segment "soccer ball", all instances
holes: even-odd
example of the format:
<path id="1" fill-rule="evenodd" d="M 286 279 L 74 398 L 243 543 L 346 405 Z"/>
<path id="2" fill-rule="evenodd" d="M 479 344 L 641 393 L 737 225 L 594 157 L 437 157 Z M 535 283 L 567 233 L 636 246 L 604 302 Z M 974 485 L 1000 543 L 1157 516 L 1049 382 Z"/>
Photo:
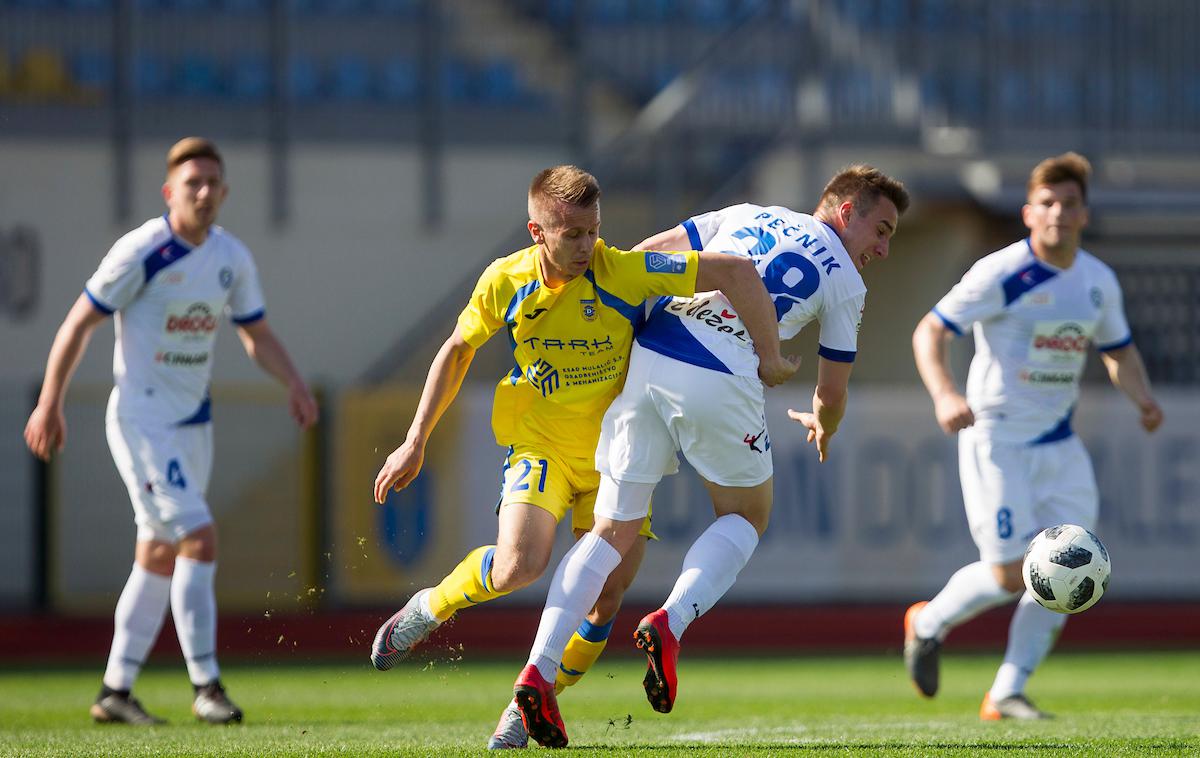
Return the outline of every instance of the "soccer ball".
<path id="1" fill-rule="evenodd" d="M 1069 614 L 1079 613 L 1093 606 L 1105 594 L 1112 568 L 1107 550 L 1095 534 L 1080 526 L 1067 524 L 1046 528 L 1032 540 L 1025 553 L 1022 571 L 1025 585 L 1038 603 L 1052 611 Z"/>

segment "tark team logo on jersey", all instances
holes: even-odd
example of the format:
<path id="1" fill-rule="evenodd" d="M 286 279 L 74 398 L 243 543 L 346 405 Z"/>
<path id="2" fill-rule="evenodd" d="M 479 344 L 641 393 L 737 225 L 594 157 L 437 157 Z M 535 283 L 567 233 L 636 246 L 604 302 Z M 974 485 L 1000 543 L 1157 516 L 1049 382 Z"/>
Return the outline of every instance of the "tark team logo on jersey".
<path id="1" fill-rule="evenodd" d="M 219 283 L 223 290 L 227 290 L 232 286 L 233 280 L 233 272 L 231 268 L 226 265 L 219 270 L 218 279 Z"/>
<path id="2" fill-rule="evenodd" d="M 543 359 L 539 359 L 526 368 L 526 379 L 533 388 L 541 392 L 543 397 L 547 397 L 559 388 L 560 382 L 559 372 L 554 366 Z"/>
<path id="3" fill-rule="evenodd" d="M 580 299 L 581 315 L 584 320 L 590 322 L 595 320 L 597 316 L 596 301 L 595 299 Z"/>

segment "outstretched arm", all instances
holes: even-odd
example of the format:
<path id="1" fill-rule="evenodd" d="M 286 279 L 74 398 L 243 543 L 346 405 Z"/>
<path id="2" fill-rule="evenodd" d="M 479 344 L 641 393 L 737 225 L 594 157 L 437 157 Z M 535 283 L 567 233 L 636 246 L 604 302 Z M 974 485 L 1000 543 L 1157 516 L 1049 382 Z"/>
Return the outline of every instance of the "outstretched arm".
<path id="1" fill-rule="evenodd" d="M 55 453 L 61 451 L 66 442 L 66 427 L 63 404 L 68 386 L 95 328 L 107 315 L 96 308 L 84 292 L 74 303 L 57 332 L 50 351 L 38 403 L 27 422 L 24 432 L 24 439 L 31 452 L 45 462 Z"/>
<path id="2" fill-rule="evenodd" d="M 697 292 L 720 290 L 729 301 L 746 327 L 759 359 L 759 376 L 767 386 L 774 386 L 785 381 L 798 371 L 801 362 L 795 356 L 781 356 L 777 317 L 774 305 L 752 261 L 747 258 L 724 253 L 700 252 L 696 288 Z"/>
<path id="3" fill-rule="evenodd" d="M 434 428 L 457 394 L 476 352 L 463 338 L 458 326 L 442 346 L 431 364 L 415 416 L 411 423 L 404 443 L 389 455 L 377 476 L 374 490 L 375 502 L 384 504 L 390 489 L 401 490 L 415 479 L 422 467 L 426 444 Z"/>
<path id="4" fill-rule="evenodd" d="M 264 317 L 253 322 L 237 326 L 237 332 L 247 354 L 267 373 L 276 379 L 289 390 L 289 411 L 300 427 L 306 429 L 317 421 L 318 409 L 314 398 L 292 362 L 288 353 L 268 324 Z"/>
<path id="5" fill-rule="evenodd" d="M 937 422 L 946 434 L 953 434 L 975 423 L 974 415 L 964 396 L 959 392 L 949 367 L 947 346 L 954 335 L 936 314 L 931 312 L 920 321 L 913 334 L 912 341 L 916 366 L 924 384 L 934 403 Z"/>
<path id="6" fill-rule="evenodd" d="M 1100 353 L 1112 384 L 1120 389 L 1137 407 L 1141 415 L 1141 423 L 1146 432 L 1153 432 L 1160 426 L 1164 418 L 1163 413 L 1152 394 L 1148 377 L 1140 352 L 1132 343 L 1118 349 Z"/>
<path id="7" fill-rule="evenodd" d="M 848 395 L 848 384 L 853 366 L 850 362 L 834 361 L 821 357 L 818 364 L 818 379 L 813 398 L 813 411 L 809 413 L 788 409 L 788 416 L 805 426 L 808 430 L 807 442 L 815 444 L 817 448 L 820 462 L 824 462 L 828 454 L 828 449 L 831 439 L 836 432 L 845 413 Z"/>

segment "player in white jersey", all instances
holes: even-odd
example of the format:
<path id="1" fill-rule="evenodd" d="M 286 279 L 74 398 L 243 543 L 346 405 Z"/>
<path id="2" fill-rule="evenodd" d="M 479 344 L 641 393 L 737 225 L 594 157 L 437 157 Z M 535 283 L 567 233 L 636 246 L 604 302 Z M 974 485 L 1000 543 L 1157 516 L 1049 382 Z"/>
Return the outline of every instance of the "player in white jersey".
<path id="1" fill-rule="evenodd" d="M 751 556 L 768 521 L 772 503 L 771 449 L 753 344 L 730 303 L 717 291 L 685 297 L 660 298 L 633 346 L 626 385 L 605 414 L 595 462 L 602 479 L 594 510 L 596 524 L 565 556 L 555 573 L 529 661 L 514 687 L 519 702 L 537 673 L 548 678 L 558 668 L 567 640 L 598 597 L 606 579 L 633 544 L 657 481 L 678 469 L 678 450 L 701 475 L 712 499 L 716 520 L 691 546 L 675 586 L 663 607 L 642 619 L 634 638 L 649 659 L 644 685 L 650 704 L 663 714 L 672 710 L 677 688 L 676 661 L 683 630 L 720 600 Z M 899 216 L 909 204 L 902 184 L 867 166 L 852 166 L 837 174 L 824 189 L 813 216 L 776 206 L 738 205 L 698 216 L 640 243 L 643 250 L 697 248 L 751 259 L 774 302 L 781 340 L 789 338 L 814 319 L 820 321 L 820 362 L 812 413 L 788 412 L 806 426 L 823 462 L 843 414 L 866 289 L 859 271 L 874 258 L 886 258 Z"/>
<path id="2" fill-rule="evenodd" d="M 290 412 L 304 429 L 317 420 L 316 402 L 264 317 L 264 304 L 253 260 L 245 245 L 214 223 L 228 191 L 221 156 L 211 141 L 193 137 L 176 142 L 167 155 L 167 176 L 162 191 L 169 212 L 128 233 L 114 244 L 59 328 L 49 355 L 41 395 L 24 431 L 28 447 L 44 461 L 63 448 L 67 434 L 62 404 L 71 378 L 94 329 L 109 315 L 115 315 L 114 388 L 108 405 L 106 428 L 111 453 L 132 501 L 137 529 L 134 565 L 116 607 L 114 636 L 100 694 L 90 713 L 96 721 L 141 724 L 163 723 L 146 712 L 130 691 L 170 607 L 194 692 L 193 711 L 197 718 L 216 724 L 242 720 L 242 712 L 225 694 L 216 660 L 216 614 L 214 590 L 216 532 L 205 497 L 212 459 L 209 387 L 213 347 L 220 318 L 229 315 L 248 354 L 266 371 L 288 387 Z"/>
<path id="3" fill-rule="evenodd" d="M 1046 718 L 1025 696 L 1026 681 L 1049 651 L 1067 617 L 1042 608 L 1023 588 L 1021 561 L 1029 541 L 1043 528 L 1066 522 L 1093 529 L 1098 513 L 1098 494 L 1089 456 L 1069 425 L 1089 344 L 1097 346 L 1111 381 L 1138 407 L 1143 427 L 1152 433 L 1164 420 L 1124 315 L 1120 288 L 1113 270 L 1078 246 L 1088 218 L 1086 198 L 1090 164 L 1079 154 L 1067 153 L 1041 162 L 1030 175 L 1022 218 L 1031 236 L 980 259 L 917 326 L 912 340 L 917 367 L 934 403 L 937 422 L 947 434 L 958 433 L 960 479 L 970 529 L 981 559 L 958 570 L 932 601 L 913 604 L 905 615 L 905 662 L 918 692 L 931 698 L 938 690 L 940 645 L 950 630 L 991 607 L 1021 597 L 1011 623 L 1005 658 L 981 707 L 982 720 Z M 946 344 L 970 328 L 975 336 L 975 353 L 969 371 L 965 397 L 958 390 L 948 367 Z"/>

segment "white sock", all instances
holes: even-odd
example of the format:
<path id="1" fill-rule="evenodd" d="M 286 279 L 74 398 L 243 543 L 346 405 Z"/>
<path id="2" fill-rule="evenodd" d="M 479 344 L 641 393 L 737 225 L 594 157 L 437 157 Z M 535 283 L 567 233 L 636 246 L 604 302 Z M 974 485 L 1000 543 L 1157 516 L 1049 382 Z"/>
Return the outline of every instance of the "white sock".
<path id="1" fill-rule="evenodd" d="M 670 595 L 664 604 L 672 634 L 679 640 L 690 623 L 710 609 L 730 588 L 756 548 L 759 538 L 757 531 L 745 518 L 736 514 L 728 514 L 719 518 L 697 538 L 685 556 L 682 571 Z"/>
<path id="2" fill-rule="evenodd" d="M 993 701 L 1024 692 L 1027 681 L 1037 667 L 1050 651 L 1069 616 L 1050 611 L 1041 606 L 1027 591 L 1019 602 L 1010 625 L 1009 636 L 1004 660 L 991 687 L 990 694 Z"/>
<path id="3" fill-rule="evenodd" d="M 609 576 L 622 560 L 619 552 L 601 537 L 589 532 L 577 541 L 560 562 L 552 579 L 545 606 L 528 662 L 536 666 L 546 682 L 554 682 L 567 643 L 586 615 L 594 606 Z"/>
<path id="4" fill-rule="evenodd" d="M 135 562 L 116 606 L 114 632 L 110 654 L 102 682 L 111 689 L 127 691 L 131 689 L 160 631 L 170 599 L 171 577 L 152 573 Z"/>
<path id="5" fill-rule="evenodd" d="M 218 678 L 219 672 L 216 660 L 216 607 L 214 589 L 215 563 L 199 561 L 177 555 L 171 597 L 171 602 L 174 621 L 179 642 L 184 655 L 190 678 L 194 685 L 204 685 Z"/>
<path id="6" fill-rule="evenodd" d="M 914 621 L 914 629 L 918 637 L 943 639 L 955 627 L 973 618 L 989 608 L 1002 604 L 1016 597 L 1018 593 L 1010 593 L 998 583 L 989 564 L 982 562 L 975 562 L 962 567 L 948 581 L 944 587 L 917 615 Z"/>

